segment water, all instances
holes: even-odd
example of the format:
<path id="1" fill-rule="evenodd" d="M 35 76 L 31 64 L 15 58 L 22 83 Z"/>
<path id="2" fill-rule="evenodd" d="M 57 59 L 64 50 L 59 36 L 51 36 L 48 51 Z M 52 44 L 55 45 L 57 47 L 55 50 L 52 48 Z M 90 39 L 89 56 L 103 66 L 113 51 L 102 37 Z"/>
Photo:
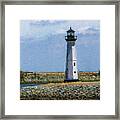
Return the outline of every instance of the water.
<path id="1" fill-rule="evenodd" d="M 20 88 L 33 87 L 37 87 L 37 84 L 20 84 Z"/>

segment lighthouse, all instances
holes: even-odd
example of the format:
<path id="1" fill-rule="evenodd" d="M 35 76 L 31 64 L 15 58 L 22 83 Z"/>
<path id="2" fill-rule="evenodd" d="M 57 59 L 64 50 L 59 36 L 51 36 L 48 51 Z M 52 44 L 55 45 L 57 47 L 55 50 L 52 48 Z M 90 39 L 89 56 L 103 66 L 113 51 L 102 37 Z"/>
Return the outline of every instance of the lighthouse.
<path id="1" fill-rule="evenodd" d="M 67 48 L 66 61 L 66 65 L 65 76 L 65 80 L 63 81 L 68 82 L 70 82 L 73 81 L 71 82 L 78 81 L 78 77 L 77 62 L 77 55 L 75 45 L 76 39 L 77 41 L 77 36 L 75 36 L 75 32 L 70 26 L 70 28 L 67 32 L 67 36 L 65 36 L 65 39 L 67 43 Z"/>

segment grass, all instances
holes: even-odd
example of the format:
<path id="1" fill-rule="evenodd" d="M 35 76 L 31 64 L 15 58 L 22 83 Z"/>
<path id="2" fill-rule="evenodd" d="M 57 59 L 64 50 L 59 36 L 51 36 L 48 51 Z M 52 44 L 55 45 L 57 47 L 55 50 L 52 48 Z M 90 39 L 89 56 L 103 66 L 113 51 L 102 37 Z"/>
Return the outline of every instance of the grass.
<path id="1" fill-rule="evenodd" d="M 80 81 L 76 82 L 68 82 L 64 83 L 64 79 L 65 77 L 64 73 L 60 72 L 54 73 L 56 72 L 50 73 L 27 73 L 23 72 L 20 76 L 20 83 L 23 84 L 37 84 L 37 87 L 24 87 L 20 89 L 20 99 L 23 100 L 100 100 L 100 76 L 98 73 L 94 72 L 79 72 L 78 76 Z"/>
<path id="2" fill-rule="evenodd" d="M 100 98 L 100 86 L 99 82 L 74 82 L 70 83 L 52 83 L 40 85 L 39 84 L 37 88 L 33 88 L 21 89 L 20 99 L 23 100 L 99 100 Z"/>
<path id="3" fill-rule="evenodd" d="M 55 72 L 39 73 L 30 73 L 22 72 L 20 75 L 20 83 L 23 84 L 31 84 L 29 83 L 34 84 L 43 84 L 47 83 L 45 84 L 50 83 L 63 83 L 65 78 L 65 74 L 62 72 Z M 79 72 L 78 75 L 78 79 L 82 82 L 89 82 L 100 81 L 100 75 L 96 72 Z"/>

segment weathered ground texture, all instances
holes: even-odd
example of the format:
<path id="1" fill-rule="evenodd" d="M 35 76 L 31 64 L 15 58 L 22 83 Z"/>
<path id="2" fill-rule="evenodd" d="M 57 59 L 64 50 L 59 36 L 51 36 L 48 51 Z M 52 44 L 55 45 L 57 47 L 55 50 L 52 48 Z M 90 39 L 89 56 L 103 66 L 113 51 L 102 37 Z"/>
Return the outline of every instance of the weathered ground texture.
<path id="1" fill-rule="evenodd" d="M 99 81 L 97 82 L 78 82 L 62 83 L 55 83 L 41 84 L 37 86 L 39 87 L 27 88 L 22 88 L 20 92 L 20 99 L 23 100 L 99 100 L 100 98 L 100 83 Z"/>

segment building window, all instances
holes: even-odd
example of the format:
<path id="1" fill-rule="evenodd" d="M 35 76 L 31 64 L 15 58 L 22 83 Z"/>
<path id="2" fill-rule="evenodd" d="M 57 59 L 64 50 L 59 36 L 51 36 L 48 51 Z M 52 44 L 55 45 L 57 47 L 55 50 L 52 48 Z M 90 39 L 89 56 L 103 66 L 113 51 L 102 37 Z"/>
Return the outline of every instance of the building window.
<path id="1" fill-rule="evenodd" d="M 74 61 L 74 65 L 75 67 L 75 63 Z"/>
<path id="2" fill-rule="evenodd" d="M 76 71 L 73 72 L 76 73 Z"/>

